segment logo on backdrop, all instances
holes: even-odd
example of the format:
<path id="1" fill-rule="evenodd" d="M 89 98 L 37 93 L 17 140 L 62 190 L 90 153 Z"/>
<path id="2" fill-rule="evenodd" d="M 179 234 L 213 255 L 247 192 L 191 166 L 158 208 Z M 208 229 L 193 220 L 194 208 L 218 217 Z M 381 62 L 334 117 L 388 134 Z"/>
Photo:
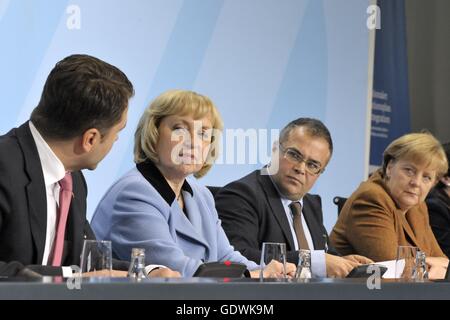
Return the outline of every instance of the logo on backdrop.
<path id="1" fill-rule="evenodd" d="M 381 10 L 379 6 L 375 5 L 370 5 L 367 9 L 367 11 L 366 11 L 369 16 L 366 23 L 368 29 L 370 30 L 381 29 Z"/>
<path id="2" fill-rule="evenodd" d="M 81 28 L 81 10 L 79 6 L 77 5 L 69 5 L 66 9 L 66 13 L 69 15 L 66 21 L 66 25 L 68 30 L 80 30 Z"/>

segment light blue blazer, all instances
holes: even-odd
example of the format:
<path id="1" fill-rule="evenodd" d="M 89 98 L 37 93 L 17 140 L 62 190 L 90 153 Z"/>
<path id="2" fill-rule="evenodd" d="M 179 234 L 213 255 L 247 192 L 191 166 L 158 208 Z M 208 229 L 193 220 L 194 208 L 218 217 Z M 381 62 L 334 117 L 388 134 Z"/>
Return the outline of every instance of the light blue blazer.
<path id="1" fill-rule="evenodd" d="M 161 264 L 179 272 L 185 277 L 192 276 L 200 264 L 204 262 L 223 261 L 227 260 L 245 264 L 250 271 L 259 268 L 257 264 L 248 260 L 231 246 L 221 225 L 215 206 L 213 196 L 207 188 L 198 184 L 193 178 L 187 180 L 193 191 L 193 195 L 187 191 L 183 191 L 184 202 L 188 213 L 188 219 L 175 199 L 170 206 L 152 185 L 145 178 L 138 169 L 134 168 L 117 181 L 107 192 L 100 202 L 92 219 L 91 225 L 98 239 L 111 240 L 114 255 L 121 260 L 130 260 L 131 248 L 144 248 L 146 253 L 146 264 Z"/>

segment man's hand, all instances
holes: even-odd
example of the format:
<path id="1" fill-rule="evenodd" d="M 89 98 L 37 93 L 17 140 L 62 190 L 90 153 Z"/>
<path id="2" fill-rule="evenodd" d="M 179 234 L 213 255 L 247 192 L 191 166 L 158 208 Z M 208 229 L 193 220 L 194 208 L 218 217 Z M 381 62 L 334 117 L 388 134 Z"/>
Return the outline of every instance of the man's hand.
<path id="1" fill-rule="evenodd" d="M 283 278 L 283 264 L 275 260 L 273 260 L 268 264 L 267 264 L 263 271 L 263 277 L 266 278 Z M 288 278 L 292 278 L 295 276 L 296 268 L 295 264 L 290 263 L 286 263 L 286 274 Z M 258 278 L 259 276 L 260 270 L 255 270 L 250 272 L 252 278 Z"/>
<path id="2" fill-rule="evenodd" d="M 159 268 L 152 270 L 148 275 L 149 277 L 170 278 L 180 278 L 181 276 L 181 275 L 178 271 L 174 271 L 169 268 Z"/>
<path id="3" fill-rule="evenodd" d="M 351 259 L 346 259 L 342 257 L 336 256 L 329 254 L 325 254 L 326 265 L 327 275 L 329 277 L 335 277 L 342 278 L 346 277 L 351 270 L 355 267 L 362 264 L 360 262 L 354 261 Z"/>

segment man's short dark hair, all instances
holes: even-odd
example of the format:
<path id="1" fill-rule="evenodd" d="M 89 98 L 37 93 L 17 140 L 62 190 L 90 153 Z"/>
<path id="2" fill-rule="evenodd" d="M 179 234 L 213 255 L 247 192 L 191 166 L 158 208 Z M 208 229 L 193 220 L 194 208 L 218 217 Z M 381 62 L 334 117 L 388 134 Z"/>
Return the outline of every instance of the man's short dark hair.
<path id="1" fill-rule="evenodd" d="M 330 132 L 324 124 L 320 120 L 309 118 L 299 118 L 292 121 L 287 125 L 283 128 L 280 134 L 280 143 L 282 143 L 288 139 L 291 132 L 293 130 L 300 127 L 304 128 L 309 135 L 313 137 L 325 139 L 329 145 L 330 157 L 333 151 L 333 144 Z"/>
<path id="2" fill-rule="evenodd" d="M 91 128 L 97 128 L 102 135 L 106 134 L 111 127 L 120 122 L 123 113 L 128 106 L 128 101 L 134 94 L 133 86 L 124 73 L 114 66 L 94 57 L 86 55 L 71 55 L 58 62 L 49 75 L 45 84 L 39 104 L 32 112 L 30 119 L 42 135 L 47 138 L 61 140 L 70 139 L 79 135 Z"/>

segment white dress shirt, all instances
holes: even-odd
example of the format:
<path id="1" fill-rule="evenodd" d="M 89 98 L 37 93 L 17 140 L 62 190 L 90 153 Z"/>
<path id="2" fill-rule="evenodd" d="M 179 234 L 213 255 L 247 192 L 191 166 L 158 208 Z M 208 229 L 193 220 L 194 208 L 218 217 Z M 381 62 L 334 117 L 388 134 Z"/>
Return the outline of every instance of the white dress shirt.
<path id="1" fill-rule="evenodd" d="M 57 209 L 59 202 L 59 195 L 60 187 L 58 182 L 65 177 L 65 170 L 64 166 L 45 141 L 30 120 L 29 124 L 32 135 L 36 144 L 43 172 L 46 191 L 47 213 L 47 224 L 45 246 L 42 264 L 47 266 L 50 253 L 52 248 L 56 232 Z"/>
<path id="2" fill-rule="evenodd" d="M 64 178 L 66 172 L 63 164 L 51 149 L 31 121 L 30 120 L 29 125 L 33 138 L 35 142 L 40 160 L 43 173 L 46 191 L 47 215 L 47 222 L 45 244 L 44 252 L 42 261 L 42 265 L 49 265 L 49 256 L 51 252 L 56 235 L 57 219 L 57 211 L 59 203 L 59 196 L 60 190 L 59 181 Z M 72 276 L 72 269 L 69 267 L 62 267 L 63 277 Z"/>

